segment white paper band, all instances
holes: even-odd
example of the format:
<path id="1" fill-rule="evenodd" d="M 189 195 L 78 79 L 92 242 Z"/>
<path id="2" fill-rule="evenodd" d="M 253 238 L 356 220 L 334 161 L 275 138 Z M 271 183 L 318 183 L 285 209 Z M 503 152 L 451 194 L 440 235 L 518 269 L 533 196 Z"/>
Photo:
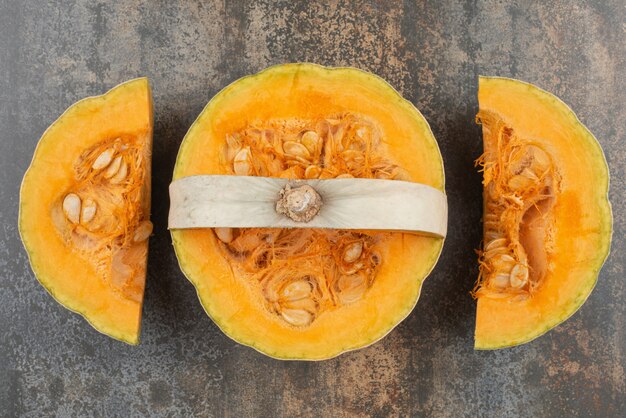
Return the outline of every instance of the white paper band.
<path id="1" fill-rule="evenodd" d="M 233 227 L 366 229 L 418 232 L 445 237 L 447 230 L 447 202 L 446 195 L 433 187 L 418 183 L 392 180 L 362 179 L 293 180 L 263 177 L 218 175 L 201 175 L 182 178 L 170 184 L 169 229 L 194 228 Z M 275 211 L 276 202 L 280 197 L 280 190 L 288 183 L 296 185 L 308 184 L 322 196 L 323 205 L 319 213 L 308 223 L 296 222 Z"/>

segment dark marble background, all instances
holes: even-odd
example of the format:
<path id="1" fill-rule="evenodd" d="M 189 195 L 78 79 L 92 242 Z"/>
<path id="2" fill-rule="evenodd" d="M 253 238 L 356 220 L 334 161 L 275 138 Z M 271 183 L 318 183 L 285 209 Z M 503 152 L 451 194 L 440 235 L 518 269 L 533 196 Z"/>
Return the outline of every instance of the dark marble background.
<path id="1" fill-rule="evenodd" d="M 626 416 L 625 327 L 626 134 L 625 130 L 626 14 L 624 1 L 420 1 L 250 2 L 47 0 L 0 0 L 0 416 L 267 416 L 507 416 Z M 424 285 L 422 297 L 412 314 L 386 338 L 371 347 L 324 362 L 283 362 L 271 359 L 226 338 L 203 312 L 192 286 L 179 271 L 166 227 L 167 190 L 178 146 L 190 124 L 213 94 L 232 81 L 276 63 L 296 61 L 364 68 L 385 78 L 424 113 L 438 139 L 445 162 L 450 210 L 449 236 L 439 263 Z M 477 275 L 475 250 L 481 238 L 481 185 L 473 161 L 481 152 L 480 130 L 474 125 L 478 74 L 508 76 L 530 81 L 562 97 L 603 145 L 612 174 L 611 197 L 614 215 L 613 249 L 591 297 L 577 314 L 549 334 L 521 347 L 492 352 L 473 351 L 474 301 L 468 296 Z M 156 228 L 151 244 L 141 346 L 131 347 L 98 334 L 80 317 L 61 308 L 34 279 L 17 234 L 18 186 L 40 135 L 70 104 L 86 96 L 102 93 L 122 81 L 141 75 L 151 78 L 155 102 L 153 218 Z"/>

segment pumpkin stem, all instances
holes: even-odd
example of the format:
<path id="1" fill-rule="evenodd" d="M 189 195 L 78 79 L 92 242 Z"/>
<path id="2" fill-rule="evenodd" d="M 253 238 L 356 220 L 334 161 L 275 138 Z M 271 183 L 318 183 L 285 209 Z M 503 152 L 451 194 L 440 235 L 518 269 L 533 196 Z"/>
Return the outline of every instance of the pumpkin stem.
<path id="1" fill-rule="evenodd" d="M 308 222 L 316 216 L 322 205 L 322 198 L 312 186 L 304 185 L 294 188 L 288 183 L 280 192 L 280 198 L 276 204 L 276 210 L 279 214 L 283 214 L 296 222 Z"/>

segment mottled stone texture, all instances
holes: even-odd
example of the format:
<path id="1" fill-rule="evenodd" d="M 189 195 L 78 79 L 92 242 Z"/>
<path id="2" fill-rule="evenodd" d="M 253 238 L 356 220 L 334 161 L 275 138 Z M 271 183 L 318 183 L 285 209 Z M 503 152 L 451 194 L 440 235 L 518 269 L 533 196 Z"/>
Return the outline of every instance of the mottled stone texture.
<path id="1" fill-rule="evenodd" d="M 624 276 L 626 217 L 626 99 L 625 8 L 622 0 L 597 1 L 487 2 L 479 1 L 385 2 L 342 1 L 329 4 L 261 1 L 252 3 L 180 1 L 0 0 L 0 397 L 0 415 L 13 416 L 257 416 L 563 416 L 626 416 Z M 277 63 L 294 61 L 363 68 L 384 77 L 425 114 L 440 144 L 445 161 L 450 209 L 450 234 L 439 263 L 425 284 L 420 302 L 411 315 L 386 338 L 371 347 L 324 362 L 312 363 L 275 361 L 226 338 L 203 312 L 192 286 L 179 271 L 166 228 L 167 190 L 178 146 L 194 118 L 216 92 L 235 79 Z M 475 306 L 469 294 L 477 274 L 474 250 L 480 242 L 481 186 L 473 161 L 481 152 L 480 130 L 474 123 L 478 74 L 509 76 L 529 81 L 557 94 L 571 106 L 604 146 L 611 171 L 614 230 L 613 250 L 586 305 L 567 322 L 529 345 L 495 352 L 477 352 L 472 349 Z M 133 348 L 96 333 L 82 318 L 63 309 L 35 281 L 17 233 L 19 183 L 42 131 L 70 104 L 83 97 L 101 93 L 120 82 L 142 74 L 151 78 L 155 100 L 153 235 L 144 311 L 142 345 Z"/>

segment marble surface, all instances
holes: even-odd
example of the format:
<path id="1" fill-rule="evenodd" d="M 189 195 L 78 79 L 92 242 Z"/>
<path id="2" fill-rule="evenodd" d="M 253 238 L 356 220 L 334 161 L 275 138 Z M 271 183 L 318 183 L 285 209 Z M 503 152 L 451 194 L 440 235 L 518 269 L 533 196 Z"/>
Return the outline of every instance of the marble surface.
<path id="1" fill-rule="evenodd" d="M 626 416 L 625 347 L 625 289 L 626 171 L 625 10 L 624 1 L 418 1 L 257 2 L 141 1 L 66 1 L 0 0 L 0 416 L 213 416 L 217 417 L 472 416 Z M 210 98 L 229 82 L 273 64 L 297 61 L 363 68 L 384 77 L 423 112 L 439 142 L 445 162 L 450 210 L 449 235 L 440 261 L 423 288 L 422 298 L 410 316 L 381 342 L 325 362 L 280 362 L 227 339 L 204 313 L 192 287 L 179 270 L 166 229 L 167 191 L 177 150 L 187 128 Z M 469 295 L 477 274 L 475 250 L 481 240 L 481 179 L 472 162 L 481 154 L 481 132 L 474 122 L 478 74 L 508 76 L 530 81 L 562 97 L 597 137 L 604 148 L 612 175 L 611 196 L 614 215 L 613 250 L 588 301 L 569 321 L 529 344 L 501 351 L 479 352 L 472 350 L 475 304 Z M 153 217 L 156 227 L 151 243 L 141 346 L 132 347 L 98 334 L 80 317 L 59 306 L 34 279 L 17 232 L 18 188 L 40 135 L 71 103 L 137 76 L 149 76 L 155 99 Z"/>

